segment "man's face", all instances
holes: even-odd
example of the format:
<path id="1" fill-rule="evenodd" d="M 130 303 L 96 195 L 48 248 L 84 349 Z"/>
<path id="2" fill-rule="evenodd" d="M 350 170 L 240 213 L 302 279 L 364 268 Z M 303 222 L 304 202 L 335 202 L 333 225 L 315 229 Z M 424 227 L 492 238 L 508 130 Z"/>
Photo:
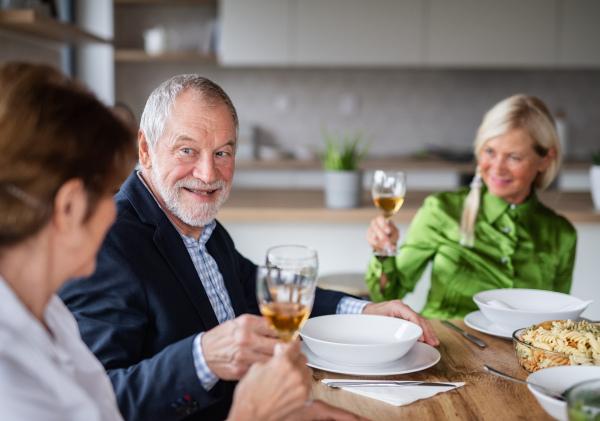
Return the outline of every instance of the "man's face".
<path id="1" fill-rule="evenodd" d="M 189 227 L 203 227 L 213 219 L 228 196 L 235 168 L 235 126 L 232 116 L 224 103 L 207 105 L 197 100 L 196 95 L 188 91 L 181 94 L 174 105 L 171 118 L 167 122 L 165 129 L 154 150 L 149 150 L 150 166 L 145 162 L 144 167 L 149 171 L 152 185 L 175 223 L 179 226 L 181 222 Z"/>

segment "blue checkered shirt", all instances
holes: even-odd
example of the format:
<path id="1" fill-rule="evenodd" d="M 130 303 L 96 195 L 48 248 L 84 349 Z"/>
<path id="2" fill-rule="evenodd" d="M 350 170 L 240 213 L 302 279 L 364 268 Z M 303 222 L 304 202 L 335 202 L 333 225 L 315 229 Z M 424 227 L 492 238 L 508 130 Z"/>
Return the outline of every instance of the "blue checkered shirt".
<path id="1" fill-rule="evenodd" d="M 219 323 L 223 323 L 236 317 L 221 273 L 215 260 L 208 252 L 206 248 L 206 243 L 209 239 L 217 223 L 214 220 L 204 227 L 201 235 L 198 240 L 180 234 L 191 258 Z M 210 390 L 218 381 L 218 377 L 213 374 L 207 364 L 202 351 L 201 341 L 203 332 L 194 338 L 193 355 L 194 363 L 197 375 L 202 385 L 206 390 Z"/>

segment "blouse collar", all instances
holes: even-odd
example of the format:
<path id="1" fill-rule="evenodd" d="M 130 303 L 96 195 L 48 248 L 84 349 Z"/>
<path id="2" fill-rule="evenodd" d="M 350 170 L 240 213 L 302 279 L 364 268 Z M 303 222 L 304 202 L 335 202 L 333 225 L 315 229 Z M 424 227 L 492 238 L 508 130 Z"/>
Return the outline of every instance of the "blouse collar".
<path id="1" fill-rule="evenodd" d="M 489 223 L 493 223 L 505 213 L 508 213 L 512 219 L 521 219 L 533 214 L 539 202 L 534 188 L 533 187 L 531 193 L 525 201 L 517 205 L 512 204 L 500 197 L 493 195 L 483 183 L 482 189 L 481 204 L 481 211 L 485 218 Z"/>

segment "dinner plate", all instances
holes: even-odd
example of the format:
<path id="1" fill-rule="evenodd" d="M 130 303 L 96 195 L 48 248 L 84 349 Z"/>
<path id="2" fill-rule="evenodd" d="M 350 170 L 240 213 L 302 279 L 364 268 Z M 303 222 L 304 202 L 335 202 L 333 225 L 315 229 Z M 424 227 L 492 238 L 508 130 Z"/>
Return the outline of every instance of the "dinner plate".
<path id="1" fill-rule="evenodd" d="M 353 375 L 378 376 L 403 374 L 410 373 L 426 369 L 436 364 L 440 359 L 440 353 L 433 347 L 418 341 L 404 356 L 399 359 L 380 366 L 345 366 L 333 363 L 323 359 L 318 356 L 309 349 L 303 341 L 302 346 L 302 351 L 307 358 L 307 365 L 316 368 L 336 373 Z"/>
<path id="2" fill-rule="evenodd" d="M 484 315 L 482 311 L 478 310 L 470 313 L 465 316 L 464 320 L 465 324 L 471 328 L 484 333 L 495 336 L 508 339 L 512 339 L 513 331 L 508 329 L 503 328 L 493 323 L 488 319 Z"/>

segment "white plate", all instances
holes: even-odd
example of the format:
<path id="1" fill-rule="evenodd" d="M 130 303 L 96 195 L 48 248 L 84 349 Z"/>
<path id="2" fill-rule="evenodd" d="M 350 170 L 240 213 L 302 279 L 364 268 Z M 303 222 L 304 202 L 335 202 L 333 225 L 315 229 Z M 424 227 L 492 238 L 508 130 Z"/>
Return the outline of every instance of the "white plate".
<path id="1" fill-rule="evenodd" d="M 512 338 L 513 331 L 503 328 L 493 323 L 488 319 L 484 315 L 482 311 L 478 310 L 470 313 L 465 316 L 464 320 L 465 324 L 471 328 L 484 333 L 495 336 L 509 339 L 513 339 Z"/>
<path id="2" fill-rule="evenodd" d="M 381 366 L 345 366 L 332 363 L 319 357 L 310 350 L 304 342 L 302 344 L 302 351 L 307 358 L 307 365 L 316 368 L 336 373 L 354 375 L 376 376 L 393 375 L 410 373 L 426 369 L 436 364 L 440 359 L 440 353 L 434 348 L 421 342 L 417 342 L 404 356 L 399 359 Z"/>

